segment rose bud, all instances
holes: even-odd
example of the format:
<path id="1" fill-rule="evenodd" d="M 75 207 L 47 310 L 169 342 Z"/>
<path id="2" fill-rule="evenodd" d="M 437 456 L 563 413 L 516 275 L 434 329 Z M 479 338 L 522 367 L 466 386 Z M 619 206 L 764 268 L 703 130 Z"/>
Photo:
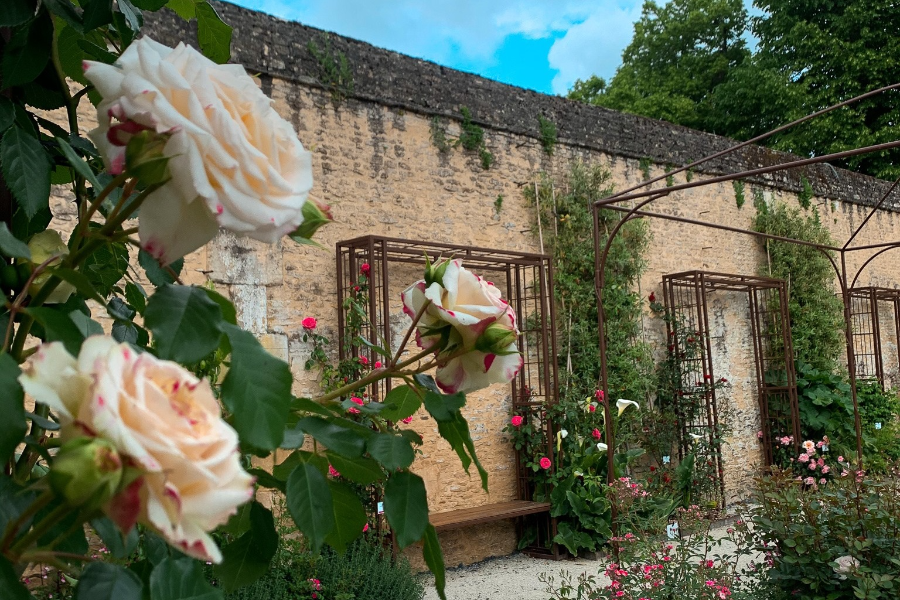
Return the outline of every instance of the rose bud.
<path id="1" fill-rule="evenodd" d="M 104 439 L 81 437 L 64 444 L 53 460 L 48 477 L 52 489 L 73 506 L 84 506 L 88 508 L 97 508 L 113 497 L 123 479 L 123 466 L 121 458 L 113 445 Z"/>
<path id="2" fill-rule="evenodd" d="M 152 130 L 143 130 L 131 136 L 126 146 L 125 159 L 125 170 L 145 184 L 160 184 L 166 182 L 170 177 L 168 166 L 170 157 L 165 155 L 165 149 L 171 134 L 167 133 L 158 133 Z"/>
<path id="3" fill-rule="evenodd" d="M 449 260 L 439 261 L 431 264 L 426 254 L 426 266 L 424 279 L 425 279 L 426 286 L 430 286 L 434 283 L 443 286 L 443 279 L 450 262 Z"/>
<path id="4" fill-rule="evenodd" d="M 481 336 L 476 340 L 475 348 L 482 352 L 502 355 L 515 353 L 515 350 L 509 351 L 510 346 L 515 343 L 517 336 L 515 329 L 496 322 L 489 325 Z"/>
<path id="5" fill-rule="evenodd" d="M 301 213 L 303 218 L 302 224 L 295 230 L 289 234 L 292 239 L 301 244 L 318 246 L 320 245 L 312 240 L 313 235 L 322 227 L 334 221 L 331 213 L 330 206 L 321 203 L 310 198 L 303 206 Z"/>

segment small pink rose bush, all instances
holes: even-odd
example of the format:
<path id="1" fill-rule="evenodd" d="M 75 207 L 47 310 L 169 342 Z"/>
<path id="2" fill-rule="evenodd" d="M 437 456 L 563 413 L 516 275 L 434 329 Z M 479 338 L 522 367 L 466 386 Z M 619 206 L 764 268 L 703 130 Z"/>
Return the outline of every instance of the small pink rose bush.
<path id="1" fill-rule="evenodd" d="M 76 359 L 59 343 L 43 344 L 20 379 L 25 391 L 59 415 L 63 445 L 85 438 L 103 440 L 116 452 L 126 471 L 118 486 L 105 494 L 103 510 L 126 532 L 137 522 L 147 525 L 190 556 L 218 563 L 222 556 L 208 532 L 225 523 L 254 494 L 253 479 L 241 466 L 236 432 L 222 420 L 221 409 L 207 381 L 198 379 L 175 362 L 163 361 L 102 335 L 87 339 Z"/>

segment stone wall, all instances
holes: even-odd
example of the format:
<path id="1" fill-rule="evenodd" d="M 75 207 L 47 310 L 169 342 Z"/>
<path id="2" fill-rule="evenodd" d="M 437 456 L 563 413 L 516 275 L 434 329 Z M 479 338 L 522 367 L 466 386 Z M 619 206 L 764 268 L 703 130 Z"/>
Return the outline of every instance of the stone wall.
<path id="1" fill-rule="evenodd" d="M 324 44 L 324 32 L 226 4 L 218 4 L 224 18 L 235 27 L 233 58 L 260 76 L 261 86 L 314 155 L 315 197 L 333 207 L 335 221 L 316 237 L 328 250 L 296 245 L 288 239 L 271 246 L 223 234 L 211 245 L 186 258 L 185 282 L 212 282 L 235 302 L 241 323 L 259 336 L 272 353 L 289 361 L 295 380 L 294 393 L 309 396 L 318 390 L 316 373 L 303 370 L 311 348 L 301 340 L 301 319 L 315 315 L 324 334 L 336 341 L 337 311 L 334 244 L 341 240 L 371 234 L 534 252 L 539 250 L 534 211 L 521 192 L 544 172 L 560 178 L 574 160 L 601 164 L 608 167 L 619 190 L 644 180 L 639 160 L 649 157 L 653 176 L 662 173 L 665 165 L 693 160 L 728 146 L 729 140 L 660 122 L 585 105 L 508 86 L 332 35 L 331 48 L 345 53 L 353 72 L 354 88 L 339 101 L 317 80 L 319 67 L 306 48 L 310 39 Z M 500 431 L 509 418 L 509 389 L 498 386 L 472 396 L 466 410 L 479 455 L 490 474 L 490 496 L 481 491 L 477 476 L 466 476 L 450 447 L 438 437 L 435 424 L 422 412 L 410 425 L 427 440 L 415 469 L 425 478 L 431 509 L 439 511 L 512 499 L 515 490 L 513 451 Z M 721 293 L 711 304 L 711 318 L 718 337 L 716 370 L 731 381 L 730 398 L 739 419 L 726 451 L 727 496 L 732 499 L 742 496 L 761 457 L 755 434 L 759 426 L 746 306 Z M 764 263 L 763 247 L 751 237 L 654 219 L 648 269 L 640 283 L 640 294 L 659 293 L 663 274 L 695 269 L 756 275 Z M 816 193 L 815 204 L 837 239 L 842 240 L 864 218 L 866 207 L 885 187 L 885 182 L 828 167 L 804 170 Z M 656 203 L 656 210 L 749 228 L 753 214 L 752 202 L 738 209 L 731 184 L 718 184 L 672 195 Z M 515 550 L 513 524 L 506 522 L 440 535 L 448 564 L 468 563 Z M 432 143 L 430 126 L 435 115 L 446 119 L 451 137 L 459 132 L 458 114 L 465 105 L 485 128 L 486 143 L 497 164 L 484 171 L 475 155 L 458 149 L 441 154 Z M 697 171 L 695 178 L 777 162 L 786 156 L 766 149 L 753 147 Z M 796 204 L 800 173 L 795 172 L 757 181 L 768 200 Z M 150 34 L 166 44 L 195 39 L 190 27 L 165 14 L 148 19 Z M 900 214 L 880 211 L 864 234 L 868 242 L 900 239 Z M 860 283 L 895 287 L 898 258 L 888 253 L 867 270 Z M 539 142 L 538 115 L 544 115 L 558 126 L 560 140 L 551 159 Z M 66 231 L 73 217 L 63 192 L 54 205 L 57 226 Z M 661 326 L 647 314 L 645 337 L 652 343 L 661 341 Z M 504 197 L 500 212 L 493 207 L 499 195 Z M 395 275 L 398 290 L 407 283 Z M 395 306 L 397 324 L 405 318 Z M 851 258 L 851 267 L 868 257 Z M 896 352 L 896 338 L 886 343 Z"/>

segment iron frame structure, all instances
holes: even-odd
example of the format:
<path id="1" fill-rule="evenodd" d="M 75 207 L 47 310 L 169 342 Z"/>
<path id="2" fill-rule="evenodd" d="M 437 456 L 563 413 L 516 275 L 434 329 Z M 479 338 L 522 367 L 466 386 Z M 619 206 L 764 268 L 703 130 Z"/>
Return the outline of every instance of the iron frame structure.
<path id="1" fill-rule="evenodd" d="M 680 432 L 679 458 L 684 459 L 691 429 L 704 436 L 715 453 L 713 457 L 718 477 L 718 500 L 725 501 L 722 455 L 715 442 L 719 435 L 719 410 L 714 362 L 713 339 L 709 318 L 709 295 L 718 291 L 746 293 L 754 355 L 757 398 L 760 414 L 765 463 L 770 466 L 774 462 L 775 436 L 773 425 L 778 427 L 780 433 L 790 433 L 794 440 L 794 447 L 799 453 L 800 445 L 799 407 L 790 331 L 786 283 L 782 280 L 766 277 L 739 275 L 696 270 L 663 276 L 663 297 L 667 315 L 666 324 L 671 342 L 669 352 L 679 366 L 679 396 L 703 397 L 704 409 L 699 415 L 686 413 L 679 403 L 675 403 Z M 701 349 L 697 356 L 692 355 L 684 339 L 694 339 Z"/>
<path id="2" fill-rule="evenodd" d="M 836 273 L 844 309 L 847 361 L 854 409 L 857 452 L 857 458 L 861 466 L 863 459 L 860 411 L 858 403 L 856 368 L 850 311 L 851 291 L 865 268 L 884 253 L 900 247 L 900 240 L 872 244 L 852 245 L 855 239 L 900 184 L 900 179 L 896 180 L 873 206 L 865 218 L 841 246 L 832 246 L 789 237 L 772 235 L 695 218 L 644 210 L 648 205 L 675 192 L 764 175 L 819 163 L 827 163 L 863 154 L 900 148 L 900 140 L 853 149 L 842 152 L 791 161 L 661 188 L 650 187 L 674 175 L 731 153 L 824 114 L 878 94 L 900 88 L 899 82 L 866 93 L 818 111 L 768 132 L 638 184 L 605 198 L 593 202 L 593 232 L 595 255 L 595 287 L 598 309 L 598 325 L 601 371 L 599 385 L 608 399 L 608 364 L 603 297 L 606 265 L 612 241 L 626 222 L 639 218 L 656 218 L 751 236 L 758 239 L 773 240 L 815 248 L 828 258 Z M 601 210 L 615 210 L 625 214 L 609 232 L 605 243 L 601 242 L 600 214 Z M 847 267 L 847 257 L 850 253 L 876 250 L 854 273 Z M 603 407 L 606 412 L 606 439 L 611 450 L 615 443 L 609 402 Z M 609 484 L 614 478 L 614 452 L 608 452 Z M 631 206 L 621 206 L 622 202 L 628 202 Z"/>
<path id="3" fill-rule="evenodd" d="M 523 354 L 525 364 L 511 384 L 512 412 L 542 425 L 546 447 L 545 454 L 553 460 L 555 430 L 546 408 L 558 401 L 558 381 L 555 327 L 555 308 L 552 298 L 554 271 L 550 255 L 500 250 L 369 235 L 336 243 L 336 253 L 339 356 L 341 360 L 363 353 L 371 365 L 379 358 L 371 348 L 354 346 L 348 338 L 348 302 L 360 282 L 360 267 L 368 263 L 367 320 L 362 329 L 363 337 L 395 352 L 391 320 L 391 296 L 392 288 L 392 265 L 425 266 L 427 260 L 433 263 L 442 258 L 459 258 L 468 269 L 495 280 L 519 317 L 518 326 L 520 331 L 518 345 Z M 517 500 L 533 500 L 533 471 L 524 468 L 523 456 L 515 451 Z M 383 399 L 392 387 L 389 378 L 369 386 L 369 397 L 373 400 Z M 547 519 L 545 535 L 549 541 L 556 535 L 554 519 Z"/>

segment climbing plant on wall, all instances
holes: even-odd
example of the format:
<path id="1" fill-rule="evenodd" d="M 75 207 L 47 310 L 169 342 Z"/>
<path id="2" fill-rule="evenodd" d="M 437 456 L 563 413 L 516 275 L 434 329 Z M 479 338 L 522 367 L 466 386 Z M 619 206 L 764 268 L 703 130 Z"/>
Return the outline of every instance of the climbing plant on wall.
<path id="1" fill-rule="evenodd" d="M 829 260 L 822 252 L 810 247 L 769 240 L 765 242 L 766 257 L 762 272 L 772 277 L 784 279 L 788 286 L 791 331 L 796 360 L 824 371 L 835 371 L 844 346 L 842 305 L 835 293 L 834 281 L 835 273 Z M 780 203 L 770 207 L 764 202 L 756 202 L 757 214 L 753 224 L 754 231 L 823 244 L 834 244 L 816 209 L 802 210 Z"/>
<path id="2" fill-rule="evenodd" d="M 600 376 L 596 297 L 594 286 L 594 250 L 592 238 L 592 217 L 590 203 L 613 193 L 609 172 L 603 167 L 574 163 L 563 186 L 555 186 L 546 176 L 537 186 L 537 199 L 534 186 L 527 189 L 526 196 L 539 207 L 541 235 L 547 251 L 553 255 L 555 270 L 554 296 L 559 310 L 561 329 L 558 343 L 560 362 L 562 398 L 582 401 L 596 390 Z M 648 225 L 641 221 L 633 221 L 624 226 L 613 242 L 607 264 L 604 304 L 606 312 L 610 395 L 641 401 L 648 397 L 653 387 L 653 364 L 649 348 L 641 339 L 641 300 L 636 283 L 646 267 L 646 253 L 650 238 Z M 616 211 L 603 211 L 600 216 L 601 246 L 620 217 Z"/>

